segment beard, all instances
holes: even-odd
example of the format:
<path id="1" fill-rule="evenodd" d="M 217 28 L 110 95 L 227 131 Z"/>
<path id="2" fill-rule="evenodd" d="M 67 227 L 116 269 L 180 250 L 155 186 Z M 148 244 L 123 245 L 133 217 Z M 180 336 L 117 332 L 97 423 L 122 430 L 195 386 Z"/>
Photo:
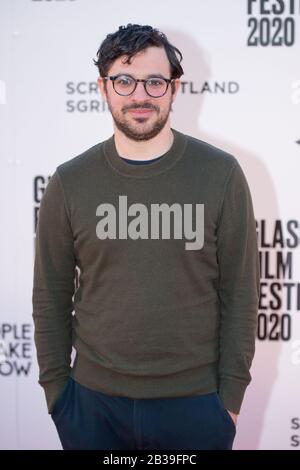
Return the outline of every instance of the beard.
<path id="1" fill-rule="evenodd" d="M 169 117 L 172 105 L 172 101 L 171 99 L 167 111 L 163 115 L 159 115 L 160 111 L 159 107 L 146 102 L 142 104 L 124 106 L 119 113 L 113 110 L 109 99 L 107 101 L 108 107 L 117 128 L 128 138 L 134 141 L 147 141 L 157 136 L 163 129 Z M 141 118 L 135 117 L 136 124 L 129 122 L 126 118 L 127 111 L 131 109 L 138 109 L 141 108 L 153 109 L 157 113 L 158 117 L 152 125 L 147 125 L 148 118 L 140 117 Z"/>

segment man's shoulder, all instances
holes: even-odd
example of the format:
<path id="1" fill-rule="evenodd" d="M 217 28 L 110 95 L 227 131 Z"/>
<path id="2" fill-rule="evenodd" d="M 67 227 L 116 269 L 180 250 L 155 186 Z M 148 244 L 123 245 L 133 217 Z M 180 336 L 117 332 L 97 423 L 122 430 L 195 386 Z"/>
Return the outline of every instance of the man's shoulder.
<path id="1" fill-rule="evenodd" d="M 103 157 L 102 147 L 105 141 L 103 141 L 92 146 L 87 149 L 74 157 L 69 159 L 62 163 L 57 166 L 57 171 L 61 176 L 65 176 L 79 174 L 82 172 L 93 171 L 94 165 L 100 162 Z"/>
<path id="2" fill-rule="evenodd" d="M 237 160 L 235 156 L 228 152 L 212 144 L 190 135 L 186 135 L 187 140 L 188 144 L 188 150 L 190 154 L 197 158 L 201 159 L 201 163 L 206 162 L 216 164 L 222 164 L 228 167 L 233 167 L 237 164 Z"/>

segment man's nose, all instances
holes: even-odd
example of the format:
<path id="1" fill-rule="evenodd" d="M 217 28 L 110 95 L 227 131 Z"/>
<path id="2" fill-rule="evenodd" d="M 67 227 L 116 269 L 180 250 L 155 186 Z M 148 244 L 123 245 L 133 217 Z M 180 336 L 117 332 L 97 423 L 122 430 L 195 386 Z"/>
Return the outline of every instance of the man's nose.
<path id="1" fill-rule="evenodd" d="M 143 100 L 152 98 L 147 94 L 147 93 L 145 89 L 144 84 L 143 82 L 137 82 L 137 85 L 135 91 L 133 92 L 131 96 L 137 100 Z"/>

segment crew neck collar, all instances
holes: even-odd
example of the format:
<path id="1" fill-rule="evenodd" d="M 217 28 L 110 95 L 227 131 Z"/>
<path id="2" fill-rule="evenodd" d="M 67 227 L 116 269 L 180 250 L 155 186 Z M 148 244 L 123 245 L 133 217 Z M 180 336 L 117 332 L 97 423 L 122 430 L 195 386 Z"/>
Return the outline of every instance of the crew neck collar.
<path id="1" fill-rule="evenodd" d="M 183 155 L 186 145 L 186 135 L 172 128 L 171 129 L 174 135 L 173 143 L 169 150 L 159 157 L 162 157 L 147 165 L 132 165 L 127 162 L 118 154 L 115 143 L 114 134 L 104 142 L 104 153 L 108 162 L 113 169 L 121 175 L 139 178 L 143 178 L 157 175 L 170 169 Z"/>

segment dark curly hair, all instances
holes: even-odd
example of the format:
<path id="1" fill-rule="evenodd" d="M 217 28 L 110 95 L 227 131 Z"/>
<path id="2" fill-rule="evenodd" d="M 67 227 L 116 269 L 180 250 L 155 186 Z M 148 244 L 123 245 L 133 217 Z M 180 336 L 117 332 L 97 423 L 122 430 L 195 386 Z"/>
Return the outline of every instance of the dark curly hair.
<path id="1" fill-rule="evenodd" d="M 112 34 L 108 34 L 100 46 L 97 52 L 97 60 L 93 59 L 94 64 L 98 67 L 100 77 L 107 76 L 109 68 L 116 59 L 123 55 L 127 56 L 125 63 L 131 64 L 131 59 L 134 55 L 150 46 L 164 47 L 170 63 L 171 71 L 171 79 L 178 78 L 184 73 L 180 63 L 182 60 L 182 55 L 180 51 L 169 42 L 165 34 L 154 28 L 148 25 L 128 24 L 125 26 L 119 26 L 118 30 Z"/>

